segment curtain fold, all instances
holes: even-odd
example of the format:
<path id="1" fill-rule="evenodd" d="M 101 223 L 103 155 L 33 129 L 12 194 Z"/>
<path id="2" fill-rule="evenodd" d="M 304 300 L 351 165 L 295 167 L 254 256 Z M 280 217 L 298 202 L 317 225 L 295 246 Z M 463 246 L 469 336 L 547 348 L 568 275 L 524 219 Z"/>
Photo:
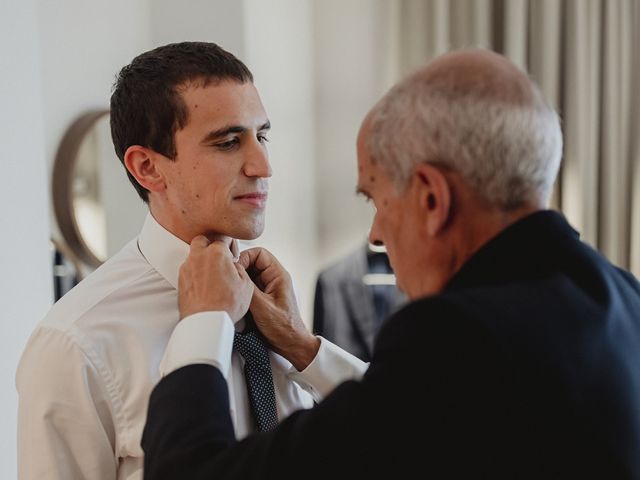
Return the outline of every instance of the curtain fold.
<path id="1" fill-rule="evenodd" d="M 640 43 L 640 1 L 636 0 L 632 2 L 631 23 L 631 35 L 632 39 L 630 43 L 631 55 L 635 55 L 636 60 L 630 65 L 631 75 L 630 83 L 632 95 L 630 99 L 630 120 L 627 127 L 630 141 L 629 154 L 631 169 L 629 177 L 629 189 L 631 193 L 631 200 L 628 215 L 630 227 L 630 262 L 631 270 L 637 274 L 640 272 L 640 103 L 638 89 L 640 85 L 640 65 L 638 47 Z"/>
<path id="2" fill-rule="evenodd" d="M 391 17 L 396 23 L 398 59 L 394 66 L 397 79 L 447 50 L 470 46 L 489 48 L 504 54 L 529 73 L 561 116 L 565 144 L 561 168 L 552 198 L 552 206 L 562 211 L 574 227 L 580 231 L 583 239 L 601 251 L 616 264 L 640 274 L 640 89 L 640 33 L 640 0 L 398 0 L 397 15 Z"/>

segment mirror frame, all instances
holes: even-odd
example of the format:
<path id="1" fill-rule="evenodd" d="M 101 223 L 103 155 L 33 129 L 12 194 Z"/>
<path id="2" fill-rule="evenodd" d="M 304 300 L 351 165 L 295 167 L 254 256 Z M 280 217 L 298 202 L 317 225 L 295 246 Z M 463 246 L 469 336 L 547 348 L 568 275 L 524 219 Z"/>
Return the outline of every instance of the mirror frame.
<path id="1" fill-rule="evenodd" d="M 104 262 L 96 256 L 84 239 L 77 222 L 73 206 L 73 178 L 79 150 L 82 142 L 89 131 L 99 119 L 110 113 L 108 109 L 90 110 L 76 119 L 65 133 L 59 145 L 54 162 L 52 178 L 52 189 L 54 212 L 60 232 L 69 248 L 79 260 L 92 267 L 96 268 Z"/>

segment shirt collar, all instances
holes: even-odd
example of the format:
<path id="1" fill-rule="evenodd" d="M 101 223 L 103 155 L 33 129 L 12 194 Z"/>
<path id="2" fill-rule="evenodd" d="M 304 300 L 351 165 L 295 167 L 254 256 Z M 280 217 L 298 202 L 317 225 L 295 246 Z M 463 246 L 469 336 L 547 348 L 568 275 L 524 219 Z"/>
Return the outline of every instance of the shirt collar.
<path id="1" fill-rule="evenodd" d="M 138 239 L 138 247 L 141 253 L 151 265 L 155 269 L 177 290 L 179 269 L 186 259 L 189 254 L 190 246 L 170 232 L 157 222 L 151 213 L 148 213 Z M 234 261 L 237 261 L 239 254 L 239 249 L 238 242 L 233 238 L 230 248 L 234 257 Z"/>

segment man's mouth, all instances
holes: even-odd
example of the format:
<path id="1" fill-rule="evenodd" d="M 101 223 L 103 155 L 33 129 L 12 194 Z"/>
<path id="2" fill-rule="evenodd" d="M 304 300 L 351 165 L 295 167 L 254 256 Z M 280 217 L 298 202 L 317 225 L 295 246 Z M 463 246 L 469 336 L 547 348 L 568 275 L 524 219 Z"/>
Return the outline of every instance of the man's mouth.
<path id="1" fill-rule="evenodd" d="M 257 208 L 264 208 L 266 205 L 268 195 L 267 192 L 253 192 L 245 194 L 234 197 L 234 200 L 238 200 L 249 205 L 253 206 Z"/>

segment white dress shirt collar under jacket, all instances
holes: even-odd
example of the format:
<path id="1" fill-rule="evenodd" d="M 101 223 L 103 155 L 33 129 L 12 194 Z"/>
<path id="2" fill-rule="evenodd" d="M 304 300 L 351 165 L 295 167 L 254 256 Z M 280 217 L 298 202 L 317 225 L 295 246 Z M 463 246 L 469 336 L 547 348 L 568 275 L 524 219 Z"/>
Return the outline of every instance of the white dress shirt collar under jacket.
<path id="1" fill-rule="evenodd" d="M 16 384 L 19 395 L 18 431 L 18 467 L 20 480 L 48 479 L 137 480 L 142 478 L 142 451 L 140 444 L 150 392 L 160 377 L 159 367 L 170 338 L 175 352 L 196 351 L 197 340 L 211 350 L 213 358 L 221 358 L 215 340 L 204 337 L 196 322 L 181 322 L 186 328 L 176 329 L 179 317 L 176 286 L 179 268 L 188 254 L 189 246 L 167 231 L 148 214 L 139 238 L 132 241 L 58 301 L 35 329 L 26 346 L 17 371 Z M 286 360 L 272 352 L 272 368 L 280 418 L 321 398 L 343 379 L 360 377 L 364 370 L 364 364 L 323 339 L 317 357 L 304 372 L 296 372 Z M 233 353 L 227 375 L 233 419 L 238 437 L 244 437 L 252 428 L 241 357 Z M 223 312 L 207 312 L 197 316 L 200 324 L 219 325 Z M 171 336 L 174 331 L 182 330 L 180 336 Z M 179 362 L 190 360 L 176 355 Z"/>

